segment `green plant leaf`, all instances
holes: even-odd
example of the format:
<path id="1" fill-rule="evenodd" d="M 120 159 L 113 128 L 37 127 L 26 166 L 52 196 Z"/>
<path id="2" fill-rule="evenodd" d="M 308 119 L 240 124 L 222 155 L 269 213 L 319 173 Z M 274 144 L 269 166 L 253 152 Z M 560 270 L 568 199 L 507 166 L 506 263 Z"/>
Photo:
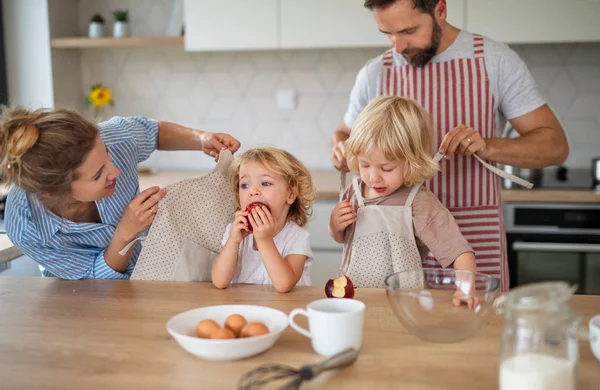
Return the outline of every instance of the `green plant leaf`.
<path id="1" fill-rule="evenodd" d="M 95 14 L 94 14 L 90 20 L 90 22 L 103 23 L 105 22 L 104 19 L 101 14 L 97 13 Z"/>
<path id="2" fill-rule="evenodd" d="M 124 9 L 117 9 L 113 11 L 113 15 L 115 19 L 115 21 L 122 22 L 127 22 L 128 20 L 128 10 Z"/>

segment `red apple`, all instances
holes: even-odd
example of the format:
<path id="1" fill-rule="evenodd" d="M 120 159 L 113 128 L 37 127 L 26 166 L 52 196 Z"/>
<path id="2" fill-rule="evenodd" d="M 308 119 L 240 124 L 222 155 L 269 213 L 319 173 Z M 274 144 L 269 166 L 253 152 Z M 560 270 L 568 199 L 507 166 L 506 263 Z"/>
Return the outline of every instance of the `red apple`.
<path id="1" fill-rule="evenodd" d="M 250 204 L 243 210 L 249 214 L 251 214 L 254 208 L 258 206 L 267 206 L 262 203 L 258 202 L 254 202 Z M 253 232 L 253 228 L 250 222 L 248 220 L 248 228 L 250 232 Z"/>
<path id="2" fill-rule="evenodd" d="M 350 279 L 346 276 L 340 276 L 339 278 L 333 279 L 329 279 L 325 287 L 325 293 L 328 298 L 354 298 L 354 288 L 353 284 Z"/>

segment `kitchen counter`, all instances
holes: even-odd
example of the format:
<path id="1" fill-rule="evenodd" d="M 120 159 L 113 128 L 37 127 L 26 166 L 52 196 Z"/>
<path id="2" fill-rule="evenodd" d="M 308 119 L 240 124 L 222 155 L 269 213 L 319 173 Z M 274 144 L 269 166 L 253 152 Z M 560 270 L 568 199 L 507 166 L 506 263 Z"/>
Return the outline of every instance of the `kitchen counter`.
<path id="1" fill-rule="evenodd" d="M 8 238 L 5 232 L 4 224 L 4 220 L 0 220 L 0 264 L 11 260 L 21 255 L 21 252 L 17 249 L 16 249 L 12 243 Z"/>
<path id="2" fill-rule="evenodd" d="M 501 197 L 504 202 L 519 203 L 527 202 L 577 203 L 587 204 L 600 203 L 600 190 L 555 190 L 535 189 L 531 190 L 519 189 L 511 190 L 501 190 Z M 208 171 L 180 170 L 162 170 L 153 172 L 140 172 L 139 181 L 141 190 L 154 186 L 164 187 L 170 184 L 186 179 L 200 176 L 208 173 Z M 340 181 L 340 174 L 336 171 L 313 171 L 312 174 L 316 189 L 317 200 L 325 200 L 336 201 L 338 197 Z M 13 259 L 21 254 L 12 244 L 4 234 L 0 233 L 0 263 Z M 349 185 L 352 177 L 348 174 L 347 185 Z"/>
<path id="3" fill-rule="evenodd" d="M 177 313 L 203 306 L 237 303 L 267 306 L 288 313 L 295 308 L 305 308 L 310 301 L 324 298 L 323 287 L 295 287 L 289 294 L 278 294 L 271 285 L 236 285 L 219 291 L 210 283 L 97 280 L 64 281 L 51 278 L 0 277 L 0 311 L 3 323 L 0 335 L 0 379 L 4 389 L 105 389 L 109 388 L 172 389 L 234 389 L 242 374 L 267 363 L 277 363 L 296 367 L 322 359 L 313 352 L 309 339 L 288 327 L 272 348 L 262 354 L 238 361 L 220 362 L 200 359 L 183 350 L 165 329 L 166 322 Z M 497 389 L 499 357 L 504 317 L 493 314 L 473 337 L 461 342 L 445 344 L 424 342 L 408 332 L 394 315 L 387 301 L 384 289 L 357 289 L 355 298 L 366 304 L 363 341 L 358 359 L 352 366 L 322 375 L 303 385 L 301 389 L 390 389 L 394 388 L 428 390 Z M 587 342 L 581 341 L 579 345 L 579 364 L 577 370 L 578 389 L 597 389 L 600 382 L 600 370 Z M 575 296 L 570 300 L 574 309 L 585 324 L 600 309 L 600 296 Z"/>
<path id="4" fill-rule="evenodd" d="M 523 189 L 512 189 L 510 190 L 501 190 L 501 197 L 504 202 L 512 202 L 516 203 L 527 202 L 578 203 L 600 203 L 600 191 L 594 190 L 558 190 L 536 189 L 529 190 Z M 208 173 L 207 171 L 190 171 L 167 170 L 146 174 L 140 174 L 140 186 L 142 190 L 151 186 L 157 185 L 162 187 L 184 179 L 195 177 Z M 339 191 L 340 179 L 340 174 L 336 171 L 313 171 L 312 174 L 316 189 L 317 200 L 337 200 Z M 349 186 L 351 179 L 351 175 L 348 175 L 347 182 Z"/>

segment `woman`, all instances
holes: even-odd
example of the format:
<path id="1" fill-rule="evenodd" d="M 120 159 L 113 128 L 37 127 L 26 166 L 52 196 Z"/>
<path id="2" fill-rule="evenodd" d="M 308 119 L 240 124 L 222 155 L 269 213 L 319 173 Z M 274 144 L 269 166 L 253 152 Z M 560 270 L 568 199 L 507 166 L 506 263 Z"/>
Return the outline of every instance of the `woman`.
<path id="1" fill-rule="evenodd" d="M 217 159 L 219 150 L 227 148 L 234 152 L 240 147 L 239 141 L 227 134 L 205 132 L 166 122 L 161 122 L 139 117 L 116 117 L 95 126 L 76 112 L 64 110 L 40 110 L 32 111 L 17 107 L 3 109 L 0 125 L 0 172 L 13 186 L 8 195 L 5 213 L 6 231 L 14 245 L 44 268 L 43 275 L 70 279 L 93 278 L 128 279 L 141 250 L 141 242 L 137 242 L 123 256 L 118 253 L 139 235 L 143 235 L 153 222 L 160 200 L 167 192 L 156 187 L 149 188 L 140 193 L 137 172 L 137 164 L 147 159 L 154 150 L 200 150 Z"/>

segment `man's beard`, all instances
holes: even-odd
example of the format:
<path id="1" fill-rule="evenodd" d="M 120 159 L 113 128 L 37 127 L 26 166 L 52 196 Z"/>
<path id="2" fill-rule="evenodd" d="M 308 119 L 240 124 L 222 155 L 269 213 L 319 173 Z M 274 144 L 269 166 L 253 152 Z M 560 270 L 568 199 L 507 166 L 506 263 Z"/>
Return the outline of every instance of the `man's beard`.
<path id="1" fill-rule="evenodd" d="M 414 55 L 408 56 L 403 53 L 402 54 L 409 64 L 415 67 L 422 67 L 428 63 L 436 54 L 439 47 L 442 35 L 442 31 L 440 26 L 434 19 L 433 22 L 434 24 L 431 37 L 430 46 L 424 49 L 418 49 Z"/>

